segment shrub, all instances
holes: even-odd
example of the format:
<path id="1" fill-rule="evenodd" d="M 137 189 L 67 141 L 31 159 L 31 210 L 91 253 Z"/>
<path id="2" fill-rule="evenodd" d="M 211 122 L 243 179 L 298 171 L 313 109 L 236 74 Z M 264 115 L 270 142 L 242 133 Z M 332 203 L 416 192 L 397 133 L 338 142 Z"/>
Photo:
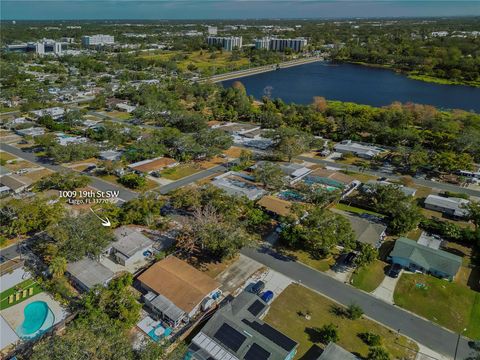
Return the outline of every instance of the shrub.
<path id="1" fill-rule="evenodd" d="M 355 320 L 359 319 L 363 315 L 363 311 L 361 307 L 355 304 L 350 304 L 348 308 L 347 309 L 347 314 L 350 319 Z"/>
<path id="2" fill-rule="evenodd" d="M 381 338 L 379 335 L 369 332 L 365 332 L 363 333 L 359 333 L 358 336 L 363 342 L 369 346 L 371 346 L 375 347 L 380 345 L 381 343 Z"/>
<path id="3" fill-rule="evenodd" d="M 337 329 L 334 324 L 330 323 L 320 328 L 317 328 L 316 330 L 318 334 L 320 342 L 324 343 L 322 344 L 327 344 L 331 342 L 337 342 L 339 339 L 338 333 Z"/>
<path id="4" fill-rule="evenodd" d="M 367 356 L 367 360 L 390 360 L 391 358 L 388 352 L 382 347 L 371 347 Z"/>

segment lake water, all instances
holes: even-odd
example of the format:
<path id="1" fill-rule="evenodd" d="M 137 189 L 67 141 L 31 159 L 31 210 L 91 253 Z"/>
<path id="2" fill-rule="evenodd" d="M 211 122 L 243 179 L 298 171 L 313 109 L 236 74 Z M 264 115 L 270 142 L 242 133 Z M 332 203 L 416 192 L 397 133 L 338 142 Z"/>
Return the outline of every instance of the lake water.
<path id="1" fill-rule="evenodd" d="M 437 84 L 414 80 L 389 70 L 352 64 L 334 64 L 323 62 L 313 63 L 254 75 L 237 79 L 245 85 L 248 93 L 259 99 L 267 93 L 270 93 L 272 98 L 278 97 L 289 103 L 310 104 L 314 96 L 322 96 L 329 100 L 338 100 L 378 106 L 388 105 L 395 101 L 434 105 L 439 108 L 473 110 L 480 114 L 480 88 L 466 86 Z M 223 81 L 224 86 L 230 86 L 235 80 Z"/>

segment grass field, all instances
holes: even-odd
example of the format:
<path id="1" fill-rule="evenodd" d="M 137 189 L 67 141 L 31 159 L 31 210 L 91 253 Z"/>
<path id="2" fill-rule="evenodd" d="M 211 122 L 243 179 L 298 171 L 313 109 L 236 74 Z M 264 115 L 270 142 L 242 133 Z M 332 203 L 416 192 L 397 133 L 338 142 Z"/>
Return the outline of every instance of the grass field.
<path id="1" fill-rule="evenodd" d="M 6 161 L 16 159 L 17 157 L 9 153 L 4 151 L 0 151 L 0 160 L 2 160 Z"/>
<path id="2" fill-rule="evenodd" d="M 367 210 L 352 206 L 340 203 L 339 203 L 335 205 L 335 208 L 341 210 L 348 212 L 349 212 L 360 215 L 364 214 L 368 214 L 383 218 L 385 216 L 381 214 L 373 211 Z"/>
<path id="3" fill-rule="evenodd" d="M 356 287 L 365 291 L 370 292 L 374 291 L 381 283 L 385 276 L 385 267 L 389 265 L 381 260 L 376 260 L 375 262 L 367 266 L 365 266 L 357 270 L 353 275 L 351 279 L 351 284 Z"/>
<path id="4" fill-rule="evenodd" d="M 195 67 L 201 72 L 210 71 L 213 73 L 222 73 L 222 72 L 235 70 L 243 68 L 249 64 L 249 60 L 246 58 L 240 58 L 237 60 L 231 60 L 231 53 L 227 52 L 216 52 L 213 58 L 212 53 L 205 51 L 186 52 L 176 51 L 169 51 L 165 52 L 144 54 L 140 56 L 143 58 L 152 59 L 163 61 L 168 61 L 172 60 L 176 62 L 179 69 L 185 71 L 189 65 L 193 65 Z M 174 59 L 181 55 L 185 56 L 187 58 L 180 60 L 176 60 Z"/>
<path id="5" fill-rule="evenodd" d="M 282 254 L 293 258 L 297 261 L 309 266 L 317 270 L 324 272 L 328 270 L 334 265 L 339 254 L 337 249 L 333 249 L 332 253 L 329 257 L 322 259 L 316 259 L 311 257 L 307 252 L 300 250 L 293 250 L 279 247 L 278 250 Z"/>
<path id="6" fill-rule="evenodd" d="M 480 339 L 480 299 L 480 293 L 474 291 L 463 285 L 454 282 L 450 282 L 426 275 L 420 274 L 403 274 L 400 279 L 396 287 L 394 294 L 394 298 L 395 304 L 437 323 L 456 332 L 461 332 L 465 327 L 467 330 L 463 334 L 473 339 Z M 425 284 L 425 288 L 421 287 L 417 287 L 417 284 Z"/>
<path id="7" fill-rule="evenodd" d="M 417 348 L 416 344 L 401 336 L 397 339 L 398 334 L 372 321 L 365 318 L 353 320 L 335 314 L 333 310 L 338 305 L 319 294 L 299 285 L 290 285 L 274 300 L 266 317 L 265 321 L 299 343 L 296 359 L 300 359 L 314 344 L 319 344 L 316 338 L 316 333 L 314 329 L 330 323 L 336 324 L 339 336 L 338 344 L 350 352 L 357 353 L 364 359 L 368 352 L 368 347 L 357 335 L 363 332 L 372 332 L 381 336 L 383 345 L 394 359 L 414 359 Z M 307 310 L 311 312 L 311 319 L 307 320 L 299 314 Z"/>
<path id="8" fill-rule="evenodd" d="M 351 176 L 357 180 L 362 181 L 360 182 L 365 183 L 369 181 L 369 180 L 373 180 L 377 179 L 377 177 L 372 175 L 346 170 L 341 170 L 340 172 L 344 173 L 350 176 Z"/>
<path id="9" fill-rule="evenodd" d="M 0 310 L 3 310 L 9 307 L 17 304 L 29 298 L 30 297 L 43 291 L 41 287 L 38 285 L 34 279 L 27 279 L 13 287 L 4 291 L 0 293 Z M 27 290 L 33 286 L 33 295 L 28 295 L 24 298 L 22 297 L 17 301 L 14 300 L 11 304 L 8 303 L 8 299 L 11 294 L 15 295 L 16 293 L 25 289 Z"/>
<path id="10" fill-rule="evenodd" d="M 200 167 L 195 165 L 196 164 L 182 164 L 175 167 L 171 168 L 165 170 L 160 173 L 163 178 L 171 180 L 178 180 L 184 177 L 192 175 L 202 170 L 201 169 Z"/>

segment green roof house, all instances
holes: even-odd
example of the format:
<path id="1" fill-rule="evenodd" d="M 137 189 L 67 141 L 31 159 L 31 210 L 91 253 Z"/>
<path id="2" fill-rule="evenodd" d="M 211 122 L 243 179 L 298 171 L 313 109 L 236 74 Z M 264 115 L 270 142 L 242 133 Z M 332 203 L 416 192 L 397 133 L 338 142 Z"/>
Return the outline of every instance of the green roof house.
<path id="1" fill-rule="evenodd" d="M 413 271 L 419 271 L 424 273 L 428 273 L 437 277 L 453 280 L 457 273 L 462 263 L 462 258 L 448 252 L 428 247 L 420 244 L 413 240 L 402 237 L 396 241 L 394 248 L 390 254 L 389 257 L 394 264 L 399 264 L 404 268 Z"/>

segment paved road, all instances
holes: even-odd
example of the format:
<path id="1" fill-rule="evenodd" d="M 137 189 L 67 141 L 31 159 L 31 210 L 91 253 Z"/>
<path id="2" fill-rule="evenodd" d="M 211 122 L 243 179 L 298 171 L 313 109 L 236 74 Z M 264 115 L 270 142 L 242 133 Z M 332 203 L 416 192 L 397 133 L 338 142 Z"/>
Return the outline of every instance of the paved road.
<path id="1" fill-rule="evenodd" d="M 34 163 L 54 171 L 74 171 L 60 165 L 56 165 L 43 161 L 39 158 L 32 152 L 28 152 L 7 144 L 1 144 L 1 149 L 9 152 L 17 156 Z M 90 185 L 95 188 L 102 191 L 112 190 L 119 191 L 119 197 L 121 200 L 128 201 L 134 198 L 138 197 L 138 193 L 129 190 L 114 184 L 105 181 L 93 176 L 89 176 L 91 180 Z"/>
<path id="2" fill-rule="evenodd" d="M 420 318 L 395 306 L 389 304 L 355 288 L 340 282 L 320 272 L 280 255 L 274 251 L 268 245 L 258 248 L 245 248 L 240 252 L 246 256 L 261 263 L 270 268 L 289 277 L 294 280 L 314 290 L 319 292 L 344 305 L 355 303 L 361 306 L 367 316 L 393 329 L 397 330 L 433 350 L 453 358 L 458 335 L 442 328 L 429 321 Z M 462 338 L 459 344 L 457 359 L 466 359 L 470 354 L 470 349 L 466 340 Z"/>
<path id="3" fill-rule="evenodd" d="M 363 172 L 363 173 L 379 177 L 388 177 L 394 179 L 400 178 L 400 176 L 385 172 L 369 170 L 362 170 L 356 166 L 352 165 L 348 165 L 330 161 L 314 158 L 303 156 L 298 156 L 297 159 L 304 161 L 318 164 L 322 165 L 346 169 L 354 171 Z M 415 184 L 432 188 L 437 188 L 441 190 L 455 192 L 459 192 L 464 193 L 471 196 L 480 196 L 480 191 L 476 190 L 445 183 L 437 182 L 432 181 L 423 179 L 412 178 Z"/>

